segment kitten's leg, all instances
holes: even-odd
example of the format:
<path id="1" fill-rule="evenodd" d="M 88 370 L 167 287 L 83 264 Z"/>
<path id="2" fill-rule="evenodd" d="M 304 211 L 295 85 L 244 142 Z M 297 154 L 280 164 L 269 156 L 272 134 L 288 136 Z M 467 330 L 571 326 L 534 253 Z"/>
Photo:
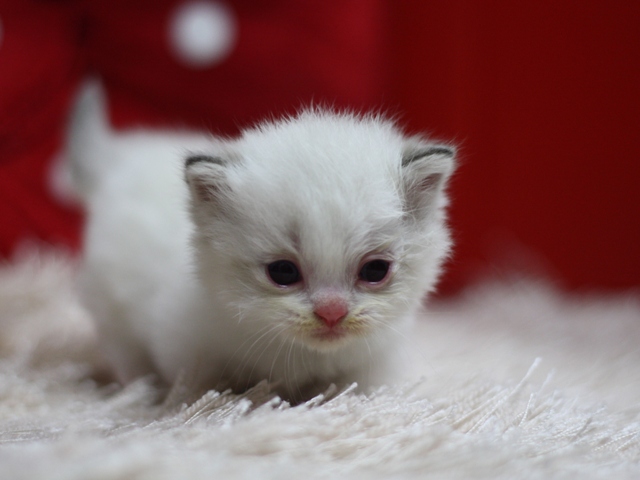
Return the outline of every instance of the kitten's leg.
<path id="1" fill-rule="evenodd" d="M 83 300 L 95 319 L 100 339 L 100 348 L 110 365 L 118 381 L 127 383 L 138 377 L 150 374 L 154 371 L 153 363 L 145 341 L 140 339 L 135 330 L 136 319 L 131 317 L 133 312 L 126 306 L 119 304 L 111 294 L 108 283 L 102 280 L 97 276 L 85 271 L 81 278 L 81 285 Z"/>

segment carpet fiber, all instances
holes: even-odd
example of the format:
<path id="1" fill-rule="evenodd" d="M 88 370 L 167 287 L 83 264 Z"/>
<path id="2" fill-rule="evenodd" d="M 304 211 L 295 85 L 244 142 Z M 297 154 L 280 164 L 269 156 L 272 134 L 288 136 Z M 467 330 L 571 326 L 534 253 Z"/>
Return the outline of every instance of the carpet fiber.
<path id="1" fill-rule="evenodd" d="M 49 254 L 41 256 L 27 255 L 0 269 L 0 479 L 100 479 L 413 478 L 461 479 L 640 478 L 640 302 L 638 296 L 593 297 L 565 297 L 542 283 L 518 280 L 482 284 L 447 303 L 435 303 L 420 322 L 405 353 L 409 366 L 397 385 L 383 387 L 364 395 L 347 386 L 338 386 L 306 404 L 292 407 L 276 398 L 263 383 L 241 396 L 211 391 L 200 399 L 190 399 L 178 385 L 163 401 L 150 379 L 122 387 L 93 380 L 102 369 L 92 326 L 74 294 L 74 262 L 65 256 Z"/>

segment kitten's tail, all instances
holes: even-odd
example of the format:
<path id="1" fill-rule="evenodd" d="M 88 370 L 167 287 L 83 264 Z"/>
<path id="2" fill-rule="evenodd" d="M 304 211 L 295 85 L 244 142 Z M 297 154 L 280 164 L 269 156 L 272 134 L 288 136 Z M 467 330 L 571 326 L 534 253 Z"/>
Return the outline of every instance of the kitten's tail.
<path id="1" fill-rule="evenodd" d="M 106 95 L 102 86 L 98 80 L 90 79 L 79 90 L 71 112 L 66 141 L 65 157 L 59 173 L 63 194 L 83 204 L 87 201 L 99 182 L 104 178 L 116 157 L 113 153 L 113 133 L 108 119 Z"/>

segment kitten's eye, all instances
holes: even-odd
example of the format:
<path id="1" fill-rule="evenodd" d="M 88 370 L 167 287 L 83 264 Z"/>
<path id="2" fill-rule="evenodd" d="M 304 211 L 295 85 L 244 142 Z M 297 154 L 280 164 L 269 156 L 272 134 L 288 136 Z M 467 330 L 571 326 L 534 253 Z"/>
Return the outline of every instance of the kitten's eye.
<path id="1" fill-rule="evenodd" d="M 267 265 L 267 271 L 269 276 L 274 283 L 281 286 L 286 286 L 294 284 L 301 280 L 301 276 L 299 270 L 293 262 L 286 260 L 279 260 Z"/>
<path id="2" fill-rule="evenodd" d="M 381 259 L 377 259 L 368 262 L 363 265 L 359 273 L 359 277 L 360 279 L 370 283 L 378 283 L 385 279 L 389 271 L 390 267 L 390 262 Z"/>

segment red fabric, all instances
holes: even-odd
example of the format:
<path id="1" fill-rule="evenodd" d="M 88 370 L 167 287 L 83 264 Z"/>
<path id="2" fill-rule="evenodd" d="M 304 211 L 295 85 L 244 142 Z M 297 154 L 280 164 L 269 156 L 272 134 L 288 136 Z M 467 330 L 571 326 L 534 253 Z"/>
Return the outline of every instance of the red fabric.
<path id="1" fill-rule="evenodd" d="M 81 73 L 81 63 L 78 53 L 78 17 L 73 2 L 0 1 L 0 124 L 0 255 L 8 255 L 22 240 L 36 240 L 53 244 L 78 246 L 80 213 L 62 207 L 50 194 L 47 183 L 50 161 L 60 148 L 68 103 Z"/>
<path id="2" fill-rule="evenodd" d="M 51 162 L 61 147 L 69 100 L 81 77 L 97 73 L 103 80 L 109 95 L 112 120 L 118 127 L 139 125 L 191 126 L 234 135 L 240 127 L 267 116 L 292 111 L 312 101 L 361 108 L 379 104 L 384 90 L 383 25 L 382 7 L 380 0 L 237 0 L 229 4 L 238 25 L 238 42 L 224 62 L 205 68 L 191 68 L 181 63 L 170 50 L 168 31 L 173 14 L 183 0 L 72 0 L 51 2 L 32 0 L 0 0 L 0 177 L 0 255 L 8 256 L 22 240 L 31 239 L 78 247 L 82 216 L 58 203 L 49 192 L 48 179 Z"/>
<path id="3" fill-rule="evenodd" d="M 181 123 L 233 135 L 242 126 L 274 114 L 293 111 L 302 105 L 315 101 L 360 108 L 379 104 L 383 97 L 384 37 L 381 33 L 383 22 L 381 5 L 377 0 L 267 1 L 241 0 L 229 3 L 238 22 L 237 42 L 230 56 L 221 63 L 204 69 L 191 68 L 178 62 L 167 44 L 169 25 L 175 11 L 183 2 L 167 1 L 94 0 L 89 3 L 88 43 L 92 65 L 105 81 L 112 98 L 112 117 L 116 125 L 123 126 L 142 121 L 149 123 Z"/>
<path id="4" fill-rule="evenodd" d="M 452 187 L 452 218 L 457 246 L 442 289 L 450 293 L 477 276 L 524 268 L 536 270 L 570 288 L 591 289 L 640 287 L 640 134 L 640 3 L 634 0 L 569 2 L 555 0 L 474 2 L 454 0 L 446 2 L 393 2 L 392 15 L 395 69 L 394 89 L 407 123 L 416 130 L 429 130 L 445 138 L 455 138 L 461 143 L 461 165 Z"/>

